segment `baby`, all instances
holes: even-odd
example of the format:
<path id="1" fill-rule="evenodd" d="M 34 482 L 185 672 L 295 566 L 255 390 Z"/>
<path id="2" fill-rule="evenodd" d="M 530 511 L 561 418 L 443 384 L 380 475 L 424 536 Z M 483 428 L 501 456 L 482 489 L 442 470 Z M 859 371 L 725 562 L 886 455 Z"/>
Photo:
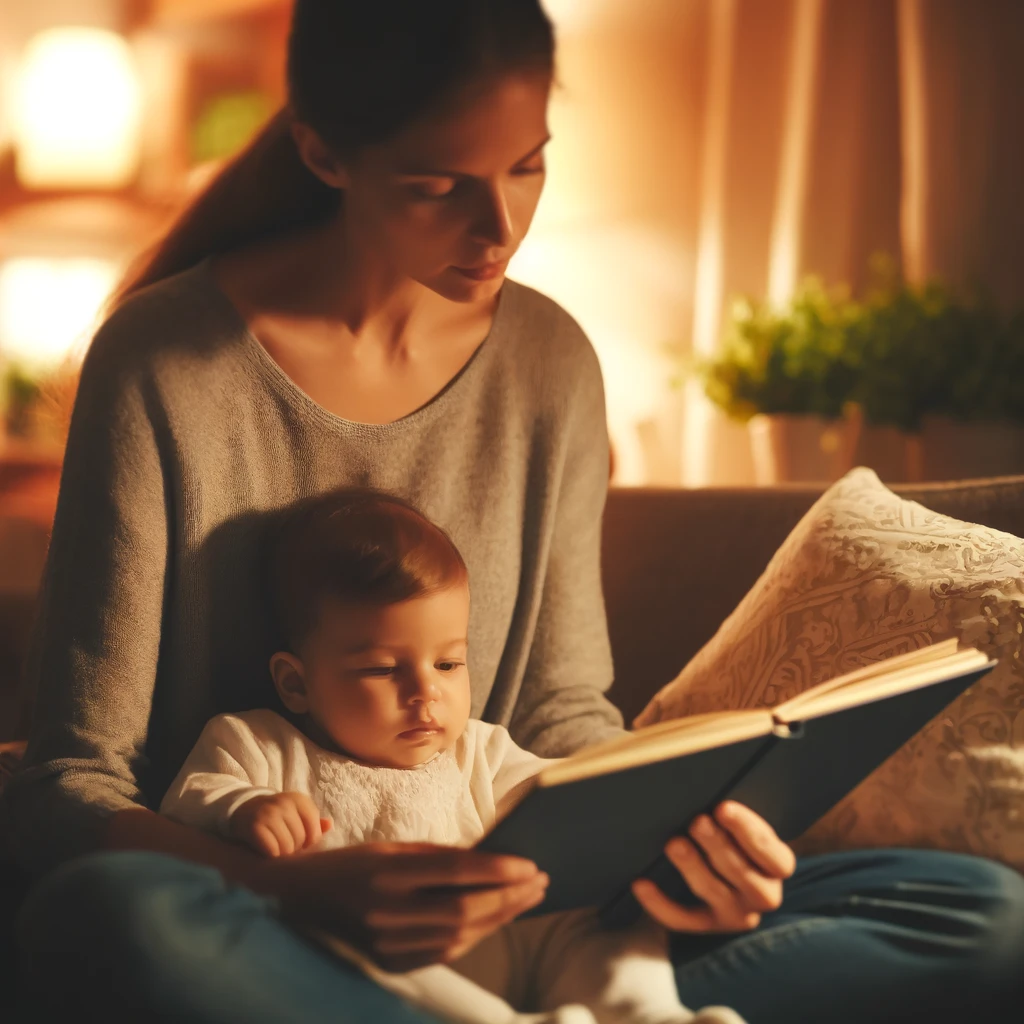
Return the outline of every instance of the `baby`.
<path id="1" fill-rule="evenodd" d="M 466 662 L 470 599 L 467 567 L 450 538 L 409 505 L 394 497 L 366 490 L 339 490 L 299 504 L 285 518 L 271 553 L 271 589 L 285 648 L 272 656 L 269 670 L 288 717 L 268 709 L 218 716 L 210 720 L 161 804 L 162 814 L 246 844 L 268 857 L 285 856 L 317 844 L 320 849 L 383 841 L 473 846 L 517 800 L 531 778 L 550 762 L 517 747 L 505 728 L 470 719 L 470 686 Z M 696 1016 L 679 1003 L 663 931 L 648 920 L 626 932 L 601 929 L 593 912 L 572 912 L 516 921 L 488 937 L 451 966 L 435 965 L 401 974 L 386 972 L 339 941 L 329 944 L 387 988 L 442 1017 L 465 1024 L 612 1024 L 679 1024 L 692 1021 L 743 1024 L 733 1010 L 709 1007 Z"/>

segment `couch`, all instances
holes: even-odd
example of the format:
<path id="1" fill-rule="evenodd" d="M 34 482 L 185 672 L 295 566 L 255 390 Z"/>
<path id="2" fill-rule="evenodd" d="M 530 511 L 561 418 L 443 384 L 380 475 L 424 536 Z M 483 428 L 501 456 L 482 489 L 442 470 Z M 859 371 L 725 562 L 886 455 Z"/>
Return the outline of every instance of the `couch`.
<path id="1" fill-rule="evenodd" d="M 705 643 L 761 573 L 775 550 L 819 495 L 821 486 L 802 485 L 785 487 L 686 490 L 668 489 L 612 489 L 604 521 L 603 566 L 606 606 L 617 674 L 610 696 L 630 722 L 659 687 L 672 678 Z M 980 523 L 1024 538 L 1024 477 L 894 487 L 898 493 L 957 519 Z M 10 943 L 9 919 L 25 885 L 8 866 L 0 874 L 0 943 Z M 7 988 L 1 975 L 14 961 L 9 948 L 0 950 L 0 989 Z M 693 580 L 701 580 L 700 600 L 693 600 Z M 24 608 L 14 612 L 24 618 Z"/>

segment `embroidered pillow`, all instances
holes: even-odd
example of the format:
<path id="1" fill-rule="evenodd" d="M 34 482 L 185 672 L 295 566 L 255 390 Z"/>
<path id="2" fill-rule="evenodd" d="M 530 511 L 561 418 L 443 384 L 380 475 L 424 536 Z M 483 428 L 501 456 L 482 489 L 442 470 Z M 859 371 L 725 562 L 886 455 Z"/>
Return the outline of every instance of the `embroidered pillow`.
<path id="1" fill-rule="evenodd" d="M 914 737 L 800 839 L 800 853 L 880 846 L 932 847 L 976 853 L 1024 869 L 1024 540 L 981 526 L 960 522 L 892 494 L 871 470 L 859 468 L 838 481 L 816 502 L 782 545 L 750 592 L 679 676 L 660 691 L 636 720 L 636 726 L 710 710 L 769 707 L 845 671 L 953 636 L 999 660 L 999 666 Z"/>

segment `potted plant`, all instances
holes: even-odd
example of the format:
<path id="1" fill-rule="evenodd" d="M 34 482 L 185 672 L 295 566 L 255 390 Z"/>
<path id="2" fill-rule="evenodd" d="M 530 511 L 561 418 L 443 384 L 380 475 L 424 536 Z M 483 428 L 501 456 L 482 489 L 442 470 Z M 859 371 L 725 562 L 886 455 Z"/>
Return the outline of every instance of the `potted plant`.
<path id="1" fill-rule="evenodd" d="M 697 366 L 708 398 L 732 417 L 748 422 L 757 482 L 763 484 L 800 480 L 834 481 L 851 467 L 859 430 L 859 413 L 850 400 L 857 379 L 858 355 L 850 346 L 851 323 L 859 316 L 859 307 L 843 290 L 828 290 L 815 278 L 804 280 L 786 309 L 777 311 L 767 304 L 742 299 L 733 306 L 721 349 L 714 358 Z"/>
<path id="2" fill-rule="evenodd" d="M 746 300 L 734 305 L 720 352 L 699 366 L 707 396 L 731 416 L 748 422 L 758 483 L 836 479 L 856 461 L 873 466 L 886 480 L 952 479 L 1024 473 L 1024 309 L 1008 318 L 983 298 L 959 293 L 936 281 L 915 287 L 901 280 L 892 261 L 880 255 L 873 260 L 873 284 L 861 301 L 854 301 L 841 289 L 826 290 L 817 279 L 806 279 L 783 311 Z"/>
<path id="3" fill-rule="evenodd" d="M 860 356 L 860 373 L 851 397 L 863 408 L 866 440 L 877 430 L 900 431 L 905 439 L 905 479 L 953 479 L 1024 472 L 1024 313 L 1007 318 L 980 297 L 958 294 L 937 281 L 921 286 L 906 285 L 889 272 L 876 277 L 876 284 L 862 302 L 860 316 L 851 325 L 850 347 Z"/>

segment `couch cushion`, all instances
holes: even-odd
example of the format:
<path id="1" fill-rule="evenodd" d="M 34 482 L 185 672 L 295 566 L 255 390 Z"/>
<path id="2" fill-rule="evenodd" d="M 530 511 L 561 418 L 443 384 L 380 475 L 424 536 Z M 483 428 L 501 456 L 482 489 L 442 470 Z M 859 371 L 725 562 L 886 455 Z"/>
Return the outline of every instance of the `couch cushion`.
<path id="1" fill-rule="evenodd" d="M 803 851 L 886 845 L 932 846 L 987 855 L 1024 870 L 1024 571 L 1024 540 L 936 513 L 890 492 L 871 470 L 858 469 L 829 489 L 793 530 L 756 583 L 712 639 L 674 681 L 660 691 L 637 720 L 637 725 L 710 710 L 771 706 L 842 672 L 955 635 L 1001 661 L 986 679 L 968 691 L 817 824 L 800 845 Z"/>
<path id="2" fill-rule="evenodd" d="M 603 576 L 616 676 L 610 696 L 630 720 L 656 692 L 703 646 L 754 583 L 784 539 L 822 493 L 823 487 L 802 484 L 766 488 L 612 488 L 604 520 Z M 1024 537 L 1024 476 L 895 487 L 896 493 L 951 517 Z"/>

